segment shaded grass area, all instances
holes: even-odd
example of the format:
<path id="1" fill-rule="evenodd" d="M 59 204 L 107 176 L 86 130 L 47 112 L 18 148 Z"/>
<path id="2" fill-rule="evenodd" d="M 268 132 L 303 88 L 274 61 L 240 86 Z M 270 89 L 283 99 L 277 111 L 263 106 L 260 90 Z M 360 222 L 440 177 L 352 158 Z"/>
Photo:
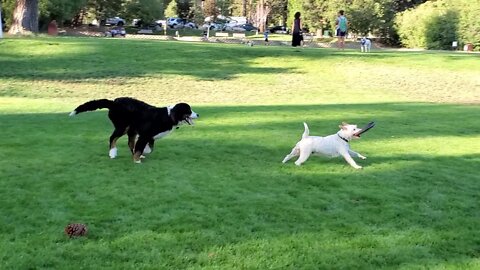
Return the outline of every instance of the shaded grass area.
<path id="1" fill-rule="evenodd" d="M 257 269 L 421 269 L 425 268 L 476 269 L 480 268 L 479 201 L 478 167 L 480 154 L 478 115 L 480 62 L 472 55 L 449 53 L 417 53 L 377 52 L 368 54 L 321 49 L 302 49 L 108 39 L 41 38 L 0 40 L 0 184 L 0 269 Z M 157 142 L 155 151 L 139 166 L 132 163 L 125 137 L 119 141 L 119 158 L 109 160 L 107 142 L 112 128 L 105 111 L 86 113 L 70 119 L 67 113 L 81 103 L 94 98 L 113 98 L 119 96 L 133 96 L 153 104 L 164 105 L 186 100 L 202 116 L 193 127 L 185 126 Z M 358 161 L 364 170 L 354 170 L 344 160 L 312 157 L 301 167 L 280 163 L 301 136 L 305 120 L 314 136 L 335 133 L 341 120 L 361 125 L 374 120 L 377 126 L 350 145 L 369 159 Z M 72 222 L 86 223 L 90 231 L 86 238 L 66 239 L 63 227 Z"/>
<path id="2" fill-rule="evenodd" d="M 44 38 L 29 40 L 7 39 L 0 43 L 0 60 L 5 68 L 0 69 L 0 97 L 63 98 L 82 100 L 86 98 L 132 96 L 160 104 L 185 100 L 192 103 L 225 104 L 281 104 L 318 103 L 351 103 L 397 101 L 408 101 L 480 103 L 480 79 L 476 72 L 480 66 L 477 56 L 457 53 L 438 53 L 381 51 L 365 54 L 355 51 L 340 52 L 332 49 L 299 49 L 263 46 L 250 47 L 235 45 L 108 39 L 67 38 L 53 39 Z"/>
<path id="3" fill-rule="evenodd" d="M 255 268 L 348 268 L 447 267 L 476 269 L 479 265 L 479 188 L 476 164 L 480 161 L 480 152 L 471 145 L 478 145 L 477 106 L 388 104 L 359 104 L 287 106 L 198 107 L 197 111 L 203 116 L 194 127 L 183 127 L 158 142 L 155 150 L 142 165 L 132 164 L 125 138 L 120 141 L 120 157 L 114 161 L 108 158 L 107 141 L 111 127 L 105 112 L 86 113 L 69 119 L 65 114 L 5 114 L 0 116 L 4 138 L 0 146 L 2 234 L 0 262 L 7 268 L 120 268 Z M 302 167 L 279 163 L 302 134 L 301 121 L 308 121 L 312 134 L 324 135 L 335 132 L 339 114 L 346 120 L 360 124 L 374 119 L 378 125 L 351 146 L 369 158 L 360 162 L 365 170 L 358 171 L 351 168 L 343 160 L 313 157 Z M 61 230 L 69 222 L 86 222 L 91 230 L 86 239 L 68 240 Z"/>

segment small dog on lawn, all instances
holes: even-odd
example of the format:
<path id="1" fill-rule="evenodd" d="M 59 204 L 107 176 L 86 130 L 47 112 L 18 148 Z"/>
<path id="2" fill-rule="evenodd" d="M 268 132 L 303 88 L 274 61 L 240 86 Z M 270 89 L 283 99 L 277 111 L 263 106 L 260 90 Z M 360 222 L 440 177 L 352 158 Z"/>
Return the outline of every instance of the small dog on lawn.
<path id="1" fill-rule="evenodd" d="M 284 158 L 283 163 L 285 163 L 292 158 L 296 156 L 300 157 L 294 162 L 298 167 L 307 160 L 311 154 L 325 155 L 326 156 L 333 157 L 342 156 L 350 165 L 356 169 L 361 169 L 362 167 L 356 164 L 352 157 L 357 157 L 362 159 L 366 159 L 366 157 L 350 149 L 348 142 L 354 138 L 359 138 L 361 134 L 373 126 L 373 122 L 369 124 L 370 126 L 364 129 L 357 128 L 357 125 L 351 125 L 343 122 L 340 126 L 340 130 L 335 134 L 324 137 L 314 136 L 309 136 L 309 130 L 308 126 L 305 122 L 304 125 L 305 129 L 301 139 L 287 156 Z"/>
<path id="2" fill-rule="evenodd" d="M 371 40 L 365 37 L 362 37 L 360 41 L 361 47 L 361 52 L 370 52 L 371 48 Z"/>

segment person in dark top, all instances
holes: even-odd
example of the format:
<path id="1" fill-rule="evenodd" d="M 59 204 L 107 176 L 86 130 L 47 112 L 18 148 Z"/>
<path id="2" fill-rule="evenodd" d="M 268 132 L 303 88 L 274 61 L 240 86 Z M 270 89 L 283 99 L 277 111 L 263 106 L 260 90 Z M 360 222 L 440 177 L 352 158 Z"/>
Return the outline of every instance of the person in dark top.
<path id="1" fill-rule="evenodd" d="M 294 19 L 292 27 L 292 45 L 293 47 L 300 46 L 303 40 L 302 31 L 301 33 L 302 27 L 301 20 L 300 18 L 301 14 L 300 12 L 296 12 L 294 16 Z"/>

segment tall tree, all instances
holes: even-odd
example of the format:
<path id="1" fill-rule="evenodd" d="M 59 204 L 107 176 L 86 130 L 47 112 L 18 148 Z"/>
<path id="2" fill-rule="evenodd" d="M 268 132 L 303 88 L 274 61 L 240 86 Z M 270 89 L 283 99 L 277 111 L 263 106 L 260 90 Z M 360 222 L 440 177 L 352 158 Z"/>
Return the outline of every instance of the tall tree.
<path id="1" fill-rule="evenodd" d="M 177 17 L 179 16 L 178 11 L 178 6 L 176 0 L 171 0 L 169 4 L 167 6 L 164 13 L 166 19 L 167 18 L 173 17 Z"/>
<path id="2" fill-rule="evenodd" d="M 204 12 L 206 17 L 210 17 L 210 15 L 212 19 L 211 20 L 212 22 L 215 21 L 218 14 L 218 10 L 216 6 L 216 0 L 206 0 L 204 4 Z"/>
<path id="3" fill-rule="evenodd" d="M 9 34 L 18 34 L 16 33 L 24 34 L 37 33 L 39 29 L 38 25 L 39 11 L 38 4 L 38 0 L 17 0 L 15 6 L 14 12 L 12 18 L 13 16 L 12 24 L 9 30 Z"/>
<path id="4" fill-rule="evenodd" d="M 266 2 L 265 4 L 265 0 L 259 0 L 256 5 L 256 9 L 255 9 L 253 14 L 252 15 L 252 21 L 255 25 L 259 27 L 260 32 L 264 32 L 266 29 L 267 18 L 271 10 L 271 8 Z"/>
<path id="5" fill-rule="evenodd" d="M 426 2 L 428 0 L 395 0 L 395 11 L 397 12 L 401 12 L 406 10 L 410 8 L 413 8 L 417 6 Z"/>

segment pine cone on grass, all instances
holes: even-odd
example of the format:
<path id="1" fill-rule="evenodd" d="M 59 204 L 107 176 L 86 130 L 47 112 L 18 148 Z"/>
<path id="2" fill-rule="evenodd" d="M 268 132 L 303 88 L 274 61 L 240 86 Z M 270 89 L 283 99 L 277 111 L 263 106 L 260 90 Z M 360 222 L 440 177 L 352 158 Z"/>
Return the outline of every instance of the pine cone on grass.
<path id="1" fill-rule="evenodd" d="M 64 231 L 70 238 L 76 236 L 83 236 L 87 234 L 87 226 L 83 224 L 70 224 L 66 226 Z"/>

